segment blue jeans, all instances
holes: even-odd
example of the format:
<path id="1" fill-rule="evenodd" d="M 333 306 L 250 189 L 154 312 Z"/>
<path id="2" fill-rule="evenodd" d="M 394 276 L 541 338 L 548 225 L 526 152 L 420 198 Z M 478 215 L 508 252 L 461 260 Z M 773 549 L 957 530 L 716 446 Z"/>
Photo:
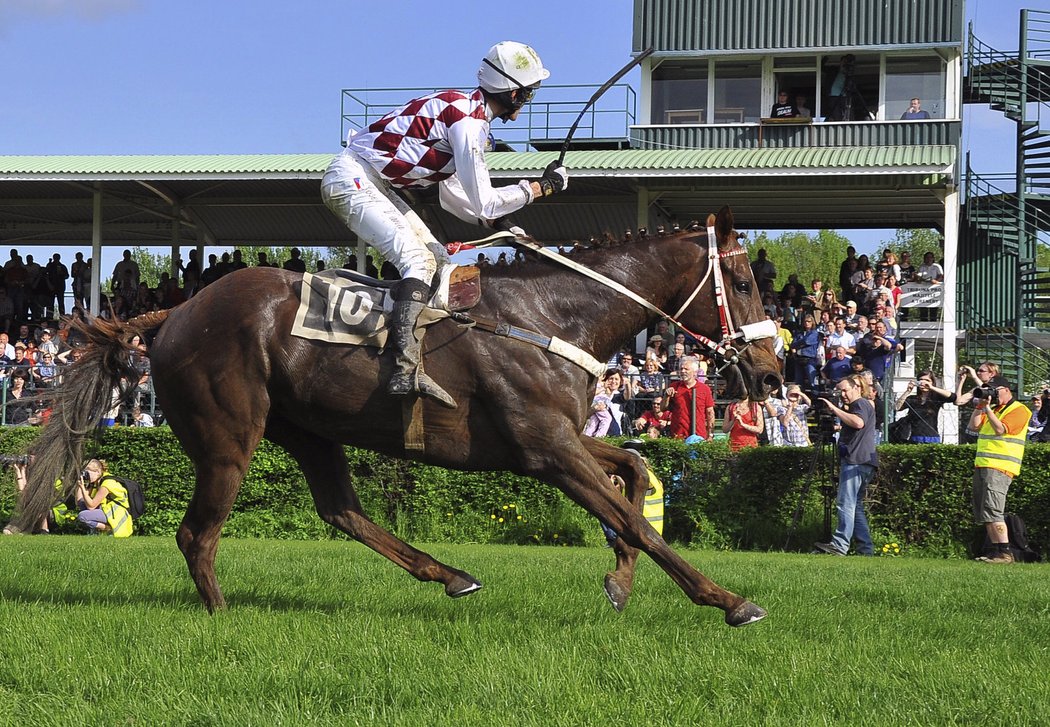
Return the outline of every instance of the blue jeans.
<path id="1" fill-rule="evenodd" d="M 867 486 L 874 476 L 875 467 L 865 464 L 849 464 L 842 462 L 841 466 L 838 491 L 836 501 L 838 520 L 838 527 L 831 541 L 832 545 L 843 554 L 848 552 L 851 539 L 855 537 L 858 543 L 857 552 L 862 555 L 874 555 L 874 548 L 863 504 Z"/>

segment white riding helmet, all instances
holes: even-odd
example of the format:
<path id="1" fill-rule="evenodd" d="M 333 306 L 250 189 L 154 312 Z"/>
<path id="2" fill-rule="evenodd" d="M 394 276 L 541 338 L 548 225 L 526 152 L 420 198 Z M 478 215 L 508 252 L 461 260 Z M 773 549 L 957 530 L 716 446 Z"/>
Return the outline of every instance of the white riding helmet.
<path id="1" fill-rule="evenodd" d="M 480 87 L 491 93 L 498 93 L 533 87 L 549 77 L 550 73 L 543 67 L 542 62 L 535 50 L 529 46 L 522 43 L 511 41 L 503 41 L 491 47 L 484 58 L 477 75 Z"/>

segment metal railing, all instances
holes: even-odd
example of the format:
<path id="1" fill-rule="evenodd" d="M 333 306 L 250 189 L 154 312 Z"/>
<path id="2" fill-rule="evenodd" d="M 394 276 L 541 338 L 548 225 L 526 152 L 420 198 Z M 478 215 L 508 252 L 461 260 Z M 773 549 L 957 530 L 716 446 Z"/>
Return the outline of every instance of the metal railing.
<path id="1" fill-rule="evenodd" d="M 535 99 L 524 107 L 517 121 L 502 125 L 493 124 L 492 133 L 497 150 L 525 151 L 539 144 L 545 148 L 552 142 L 563 139 L 599 85 L 573 85 L 543 84 Z M 576 143 L 592 140 L 613 140 L 628 145 L 630 137 L 629 129 L 637 120 L 637 98 L 635 90 L 628 84 L 615 84 L 584 113 L 574 136 Z M 414 88 L 343 89 L 341 93 L 341 136 L 344 143 L 349 132 L 364 128 L 412 99 L 449 88 L 418 87 Z"/>

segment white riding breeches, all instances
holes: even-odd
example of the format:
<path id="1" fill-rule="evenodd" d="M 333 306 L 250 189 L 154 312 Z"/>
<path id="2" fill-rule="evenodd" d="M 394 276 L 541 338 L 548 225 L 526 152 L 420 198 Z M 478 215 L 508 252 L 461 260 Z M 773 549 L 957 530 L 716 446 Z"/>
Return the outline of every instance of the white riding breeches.
<path id="1" fill-rule="evenodd" d="M 345 151 L 333 159 L 322 180 L 321 190 L 324 203 L 361 239 L 374 247 L 397 268 L 402 278 L 414 278 L 430 285 L 437 267 L 436 250 L 446 261 L 441 245 L 419 217 L 391 188 L 389 184 L 368 164 L 363 162 L 352 152 Z"/>

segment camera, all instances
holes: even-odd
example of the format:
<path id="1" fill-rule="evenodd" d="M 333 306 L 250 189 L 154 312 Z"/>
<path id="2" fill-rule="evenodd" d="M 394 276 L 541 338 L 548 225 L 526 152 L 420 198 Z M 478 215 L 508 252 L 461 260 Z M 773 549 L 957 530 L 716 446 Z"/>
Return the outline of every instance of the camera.
<path id="1" fill-rule="evenodd" d="M 978 400 L 989 399 L 989 406 L 998 406 L 999 404 L 998 389 L 988 386 L 981 386 L 974 389 L 972 393 L 973 399 Z"/>
<path id="2" fill-rule="evenodd" d="M 22 455 L 0 454 L 0 467 L 6 468 L 15 465 L 20 465 L 25 466 L 29 464 L 30 459 L 29 455 Z"/>

